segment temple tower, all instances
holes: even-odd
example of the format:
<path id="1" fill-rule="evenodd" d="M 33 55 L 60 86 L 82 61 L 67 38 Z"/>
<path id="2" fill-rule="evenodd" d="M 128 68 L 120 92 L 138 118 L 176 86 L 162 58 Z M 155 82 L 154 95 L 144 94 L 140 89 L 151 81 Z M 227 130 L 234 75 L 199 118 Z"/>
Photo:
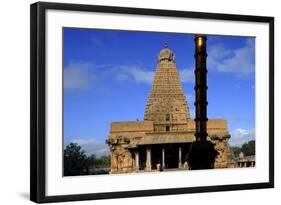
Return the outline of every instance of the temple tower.
<path id="1" fill-rule="evenodd" d="M 181 85 L 180 80 L 179 74 L 176 67 L 175 59 L 175 55 L 168 47 L 166 43 L 164 47 L 160 52 L 158 56 L 158 62 L 156 71 L 153 82 L 151 91 L 145 110 L 144 120 L 153 121 L 154 123 L 154 131 L 158 132 L 177 131 L 185 131 L 187 122 L 190 117 L 188 105 Z"/>

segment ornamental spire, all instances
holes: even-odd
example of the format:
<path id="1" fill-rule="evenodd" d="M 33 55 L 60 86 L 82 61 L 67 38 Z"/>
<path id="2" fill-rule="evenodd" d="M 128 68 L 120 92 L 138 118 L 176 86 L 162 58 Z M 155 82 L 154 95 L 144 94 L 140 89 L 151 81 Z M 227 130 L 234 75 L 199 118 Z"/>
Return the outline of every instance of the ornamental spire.
<path id="1" fill-rule="evenodd" d="M 168 48 L 168 44 L 166 41 L 164 44 L 164 47 L 160 52 L 158 56 L 158 62 L 163 61 L 170 61 L 175 62 L 175 54 Z"/>

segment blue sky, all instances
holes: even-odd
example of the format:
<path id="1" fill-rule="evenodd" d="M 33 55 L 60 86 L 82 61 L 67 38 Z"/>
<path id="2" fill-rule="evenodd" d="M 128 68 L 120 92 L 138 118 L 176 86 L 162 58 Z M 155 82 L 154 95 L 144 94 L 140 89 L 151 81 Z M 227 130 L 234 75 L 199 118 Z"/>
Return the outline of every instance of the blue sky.
<path id="1" fill-rule="evenodd" d="M 64 62 L 64 140 L 66 144 L 72 141 L 80 143 L 88 154 L 104 155 L 108 153 L 108 148 L 104 142 L 108 135 L 110 123 L 114 121 L 129 121 L 142 120 L 146 103 L 157 64 L 157 56 L 166 41 L 176 56 L 176 62 L 183 88 L 187 98 L 191 115 L 194 116 L 194 46 L 193 35 L 169 33 L 120 31 L 89 29 L 64 28 L 64 48 L 63 52 Z M 207 47 L 208 56 L 207 60 L 208 78 L 208 118 L 224 118 L 228 120 L 228 127 L 232 137 L 230 141 L 231 145 L 238 145 L 254 138 L 255 118 L 255 39 L 247 37 L 215 36 L 207 36 Z"/>

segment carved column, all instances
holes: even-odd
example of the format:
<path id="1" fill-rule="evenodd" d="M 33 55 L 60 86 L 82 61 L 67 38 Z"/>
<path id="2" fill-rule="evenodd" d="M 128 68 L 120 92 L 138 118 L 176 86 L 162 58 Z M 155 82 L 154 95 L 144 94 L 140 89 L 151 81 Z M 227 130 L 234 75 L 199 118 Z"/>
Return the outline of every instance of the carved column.
<path id="1" fill-rule="evenodd" d="M 162 151 L 162 167 L 164 170 L 165 166 L 165 149 L 163 146 Z"/>
<path id="2" fill-rule="evenodd" d="M 138 150 L 136 151 L 135 152 L 135 170 L 138 171 L 139 171 L 139 154 Z"/>
<path id="3" fill-rule="evenodd" d="M 152 147 L 148 146 L 146 148 L 146 166 L 145 170 L 147 171 L 151 171 L 151 148 Z"/>
<path id="4" fill-rule="evenodd" d="M 118 165 L 117 156 L 113 154 L 114 150 L 112 147 L 111 152 L 111 168 L 110 173 L 116 173 L 118 170 Z"/>
<path id="5" fill-rule="evenodd" d="M 182 149 L 183 148 L 179 147 L 179 155 L 178 164 L 178 168 L 182 168 Z"/>

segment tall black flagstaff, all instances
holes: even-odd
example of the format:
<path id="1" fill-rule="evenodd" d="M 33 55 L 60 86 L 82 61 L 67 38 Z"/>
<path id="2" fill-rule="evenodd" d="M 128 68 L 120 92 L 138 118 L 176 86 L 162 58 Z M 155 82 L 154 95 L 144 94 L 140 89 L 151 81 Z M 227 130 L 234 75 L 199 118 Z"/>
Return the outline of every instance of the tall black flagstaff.
<path id="1" fill-rule="evenodd" d="M 203 35 L 195 35 L 194 39 L 195 43 L 195 72 L 194 70 L 195 76 L 195 99 L 196 117 L 195 115 L 196 134 L 195 132 L 196 141 L 192 143 L 189 156 L 189 162 L 191 169 L 210 169 L 214 167 L 214 163 L 216 154 L 213 143 L 207 140 L 208 133 L 207 132 L 207 120 L 208 122 L 207 113 L 207 88 L 208 90 L 207 83 L 207 63 L 206 65 L 207 58 L 206 45 L 207 37 Z"/>
<path id="2" fill-rule="evenodd" d="M 200 35 L 196 35 L 194 40 L 195 42 L 195 72 L 194 70 L 195 76 L 195 91 L 196 99 L 195 103 L 196 113 L 195 119 L 196 129 L 195 137 L 196 135 L 196 141 L 206 141 L 207 137 L 207 120 L 208 122 L 207 113 L 207 88 L 208 90 L 207 83 L 207 75 L 206 60 L 207 56 L 206 49 L 206 40 L 207 40 L 206 36 Z"/>

